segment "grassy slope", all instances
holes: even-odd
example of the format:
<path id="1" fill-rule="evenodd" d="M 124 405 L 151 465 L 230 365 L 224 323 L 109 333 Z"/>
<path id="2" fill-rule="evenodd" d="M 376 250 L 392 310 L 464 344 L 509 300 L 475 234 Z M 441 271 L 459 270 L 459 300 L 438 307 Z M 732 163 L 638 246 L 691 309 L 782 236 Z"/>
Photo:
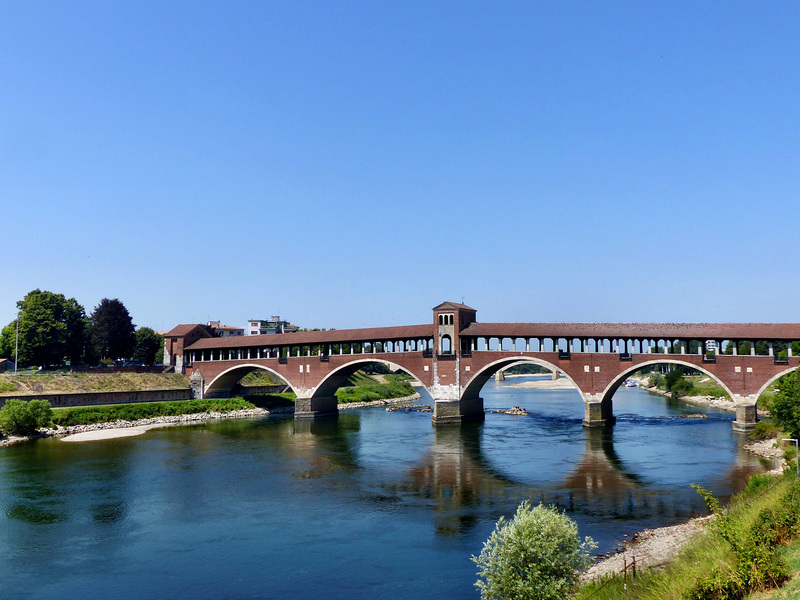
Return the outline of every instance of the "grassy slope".
<path id="1" fill-rule="evenodd" d="M 683 600 L 684 595 L 697 579 L 708 573 L 716 566 L 721 570 L 730 569 L 734 561 L 734 556 L 729 546 L 711 526 L 708 534 L 690 543 L 673 564 L 663 571 L 646 571 L 638 575 L 635 583 L 627 582 L 627 593 L 623 588 L 623 580 L 618 577 L 608 581 L 594 582 L 583 587 L 576 597 L 581 599 L 606 600 L 614 600 L 623 597 L 633 600 Z M 748 528 L 762 509 L 775 506 L 791 484 L 791 478 L 776 478 L 770 486 L 758 493 L 743 493 L 732 500 L 730 510 L 737 527 Z"/>
<path id="2" fill-rule="evenodd" d="M 754 593 L 746 596 L 746 600 L 800 600 L 800 541 L 796 541 L 784 549 L 784 554 L 792 574 L 792 580 L 790 581 L 780 589 L 767 592 Z"/>
<path id="3" fill-rule="evenodd" d="M 142 373 L 66 373 L 38 374 L 0 375 L 0 393 L 23 396 L 27 394 L 47 393 L 95 392 L 144 390 L 153 389 L 180 389 L 189 387 L 188 377 L 178 374 Z"/>

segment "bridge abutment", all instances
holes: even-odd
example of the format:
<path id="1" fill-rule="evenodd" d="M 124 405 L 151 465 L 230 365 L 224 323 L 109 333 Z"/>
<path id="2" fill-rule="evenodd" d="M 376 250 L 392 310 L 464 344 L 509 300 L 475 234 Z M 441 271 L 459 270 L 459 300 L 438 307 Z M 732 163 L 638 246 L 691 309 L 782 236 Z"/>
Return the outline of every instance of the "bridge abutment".
<path id="1" fill-rule="evenodd" d="M 585 416 L 582 422 L 583 426 L 589 428 L 596 428 L 609 426 L 613 425 L 616 421 L 612 411 L 612 403 L 610 398 L 603 398 L 602 394 L 582 393 L 585 410 Z"/>
<path id="2" fill-rule="evenodd" d="M 733 397 L 736 413 L 736 418 L 733 423 L 733 430 L 740 432 L 748 432 L 754 429 L 758 421 L 757 414 L 757 396 L 753 394 L 747 396 L 743 396 L 735 393 Z"/>
<path id="3" fill-rule="evenodd" d="M 310 419 L 326 417 L 338 416 L 338 404 L 336 396 L 327 396 L 325 397 L 297 397 L 295 401 L 295 411 L 294 415 L 295 419 Z"/>

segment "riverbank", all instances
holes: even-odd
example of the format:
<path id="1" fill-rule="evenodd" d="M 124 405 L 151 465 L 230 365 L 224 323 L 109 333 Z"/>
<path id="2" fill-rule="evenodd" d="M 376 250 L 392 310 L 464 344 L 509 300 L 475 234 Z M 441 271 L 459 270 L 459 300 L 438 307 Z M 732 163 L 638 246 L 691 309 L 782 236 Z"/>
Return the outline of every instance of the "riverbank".
<path id="1" fill-rule="evenodd" d="M 716 515 L 709 515 L 692 519 L 688 522 L 677 525 L 645 530 L 636 533 L 632 539 L 624 542 L 625 546 L 624 550 L 601 560 L 594 565 L 581 576 L 582 581 L 586 582 L 612 574 L 622 573 L 626 565 L 630 565 L 635 560 L 637 569 L 645 569 L 663 566 L 676 557 L 686 544 L 701 534 L 705 532 L 705 527 Z"/>
<path id="2" fill-rule="evenodd" d="M 572 381 L 565 377 L 561 377 L 554 380 L 550 378 L 531 381 L 525 381 L 517 383 L 506 384 L 506 387 L 518 389 L 534 389 L 551 390 L 576 389 Z M 515 375 L 506 375 L 506 378 L 521 377 L 531 377 L 528 375 L 523 375 L 519 376 Z"/>
<path id="3" fill-rule="evenodd" d="M 626 565 L 630 565 L 635 558 L 637 569 L 642 569 L 663 566 L 676 557 L 687 544 L 705 532 L 706 525 L 713 519 L 714 515 L 702 516 L 677 525 L 645 530 L 636 533 L 632 539 L 623 541 L 624 549 L 615 554 L 601 559 L 582 575 L 582 581 L 587 582 L 611 574 L 622 573 Z M 777 466 L 764 474 L 781 475 L 787 465 L 776 438 L 766 440 L 747 442 L 743 447 L 747 452 L 778 462 Z"/>
<path id="4" fill-rule="evenodd" d="M 4 447 L 38 438 L 51 437 L 60 437 L 64 441 L 91 441 L 139 435 L 153 428 L 196 424 L 208 421 L 235 418 L 247 418 L 265 416 L 272 414 L 294 414 L 294 406 L 268 409 L 257 408 L 226 412 L 191 413 L 187 415 L 165 416 L 127 421 L 117 421 L 83 425 L 40 429 L 35 436 L 10 436 L 0 440 L 0 447 Z M 386 406 L 410 402 L 421 397 L 416 393 L 412 395 L 400 398 L 343 404 L 339 404 L 339 410 L 346 410 L 369 407 Z"/>
<path id="5" fill-rule="evenodd" d="M 690 405 L 715 408 L 723 411 L 735 413 L 736 411 L 734 402 L 726 397 L 706 396 L 698 395 L 700 396 L 678 396 L 677 399 Z M 631 377 L 638 383 L 639 387 L 647 392 L 667 397 L 671 396 L 670 392 L 649 385 L 646 377 L 636 377 Z M 757 412 L 759 417 L 770 417 L 769 412 L 759 408 Z"/>

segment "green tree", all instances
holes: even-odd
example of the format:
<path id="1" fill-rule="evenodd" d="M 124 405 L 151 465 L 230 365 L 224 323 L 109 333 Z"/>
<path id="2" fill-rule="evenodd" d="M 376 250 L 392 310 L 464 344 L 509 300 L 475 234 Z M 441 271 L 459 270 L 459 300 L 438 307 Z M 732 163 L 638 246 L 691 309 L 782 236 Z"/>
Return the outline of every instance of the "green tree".
<path id="1" fill-rule="evenodd" d="M 781 378 L 779 382 L 779 391 L 774 397 L 770 411 L 774 421 L 778 425 L 783 428 L 788 436 L 797 439 L 800 434 L 800 381 L 798 378 L 800 375 L 800 371 L 796 370 L 791 373 Z"/>
<path id="2" fill-rule="evenodd" d="M 18 435 L 30 435 L 36 432 L 36 428 L 48 426 L 52 418 L 52 412 L 50 404 L 47 400 L 36 400 L 24 401 L 17 399 L 9 399 L 0 410 L 0 429 L 7 434 Z"/>
<path id="3" fill-rule="evenodd" d="M 143 358 L 146 363 L 151 364 L 159 362 L 159 352 L 163 360 L 163 352 L 164 338 L 152 329 L 148 327 L 140 327 L 136 329 L 135 336 L 134 356 Z"/>
<path id="4" fill-rule="evenodd" d="M 580 542 L 576 523 L 553 507 L 547 507 L 540 504 L 532 508 L 527 500 L 519 505 L 512 520 L 507 522 L 501 517 L 479 556 L 471 558 L 478 566 L 479 579 L 475 585 L 480 589 L 482 599 L 512 599 L 563 600 L 573 592 L 578 582 L 579 573 L 590 565 L 589 551 L 597 547 L 590 537 Z"/>
<path id="5" fill-rule="evenodd" d="M 118 359 L 129 356 L 135 345 L 135 327 L 127 309 L 119 299 L 110 299 L 104 298 L 93 311 L 89 319 L 91 334 L 94 345 L 102 358 Z"/>
<path id="6" fill-rule="evenodd" d="M 15 348 L 16 325 L 16 321 L 12 321 L 9 325 L 5 326 L 0 333 L 0 358 L 7 358 L 9 359 L 14 358 Z"/>
<path id="7" fill-rule="evenodd" d="M 73 298 L 67 299 L 63 295 L 37 289 L 28 293 L 17 305 L 20 312 L 19 321 L 19 364 L 31 364 L 44 366 L 62 363 L 65 358 L 79 360 L 83 356 L 87 340 L 86 328 L 87 324 L 84 308 Z M 0 334 L 0 350 L 4 355 L 11 356 L 16 344 L 16 322 L 12 321 Z"/>

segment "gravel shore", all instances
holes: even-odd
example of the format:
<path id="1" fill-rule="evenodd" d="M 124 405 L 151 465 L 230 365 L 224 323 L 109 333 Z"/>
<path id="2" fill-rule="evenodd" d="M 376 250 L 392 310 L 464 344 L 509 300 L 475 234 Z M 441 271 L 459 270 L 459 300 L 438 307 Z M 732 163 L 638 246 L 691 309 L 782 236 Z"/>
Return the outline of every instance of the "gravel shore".
<path id="1" fill-rule="evenodd" d="M 626 543 L 625 550 L 598 562 L 582 575 L 582 580 L 587 581 L 599 578 L 605 575 L 622 572 L 625 564 L 630 565 L 635 558 L 637 569 L 642 569 L 662 566 L 674 558 L 687 543 L 698 535 L 704 533 L 706 524 L 713 519 L 715 515 L 710 515 L 693 519 L 685 523 L 673 526 L 645 530 L 635 534 L 631 541 Z"/>

